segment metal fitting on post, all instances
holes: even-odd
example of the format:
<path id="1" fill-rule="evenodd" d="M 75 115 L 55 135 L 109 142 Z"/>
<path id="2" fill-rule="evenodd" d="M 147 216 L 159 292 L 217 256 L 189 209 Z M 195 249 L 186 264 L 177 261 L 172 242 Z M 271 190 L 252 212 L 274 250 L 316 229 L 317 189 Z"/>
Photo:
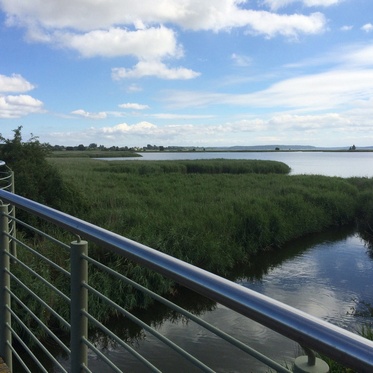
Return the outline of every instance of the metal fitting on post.
<path id="1" fill-rule="evenodd" d="M 327 363 L 321 359 L 316 357 L 314 352 L 310 349 L 306 347 L 302 347 L 307 355 L 301 356 L 295 359 L 293 373 L 329 373 L 329 367 Z"/>

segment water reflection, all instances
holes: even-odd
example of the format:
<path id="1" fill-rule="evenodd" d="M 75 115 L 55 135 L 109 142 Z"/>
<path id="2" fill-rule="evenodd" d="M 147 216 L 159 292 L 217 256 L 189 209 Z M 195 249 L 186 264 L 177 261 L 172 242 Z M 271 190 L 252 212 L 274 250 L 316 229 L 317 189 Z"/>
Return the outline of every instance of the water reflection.
<path id="1" fill-rule="evenodd" d="M 281 250 L 263 253 L 252 259 L 252 265 L 239 268 L 231 275 L 238 283 L 299 309 L 343 327 L 353 330 L 358 328 L 365 319 L 352 315 L 351 311 L 360 301 L 373 303 L 373 261 L 369 258 L 365 241 L 351 229 L 323 233 L 303 238 Z M 188 321 L 161 306 L 147 311 L 138 312 L 138 316 L 148 323 L 156 327 L 158 331 L 191 353 L 218 372 L 268 372 L 268 368 L 234 348 L 192 322 Z M 297 355 L 298 345 L 261 325 L 245 318 L 221 305 L 217 305 L 190 292 L 181 289 L 176 301 L 186 308 L 199 315 L 205 320 L 225 331 L 279 362 L 291 361 Z M 160 343 L 152 336 L 129 324 L 123 320 L 114 320 L 112 327 L 143 355 L 165 372 L 194 372 L 199 370 Z M 138 372 L 147 372 L 146 368 L 139 363 L 125 350 L 108 345 L 105 351 L 115 363 L 125 371 Z M 105 371 L 105 365 L 93 357 L 92 371 L 97 372 Z"/>

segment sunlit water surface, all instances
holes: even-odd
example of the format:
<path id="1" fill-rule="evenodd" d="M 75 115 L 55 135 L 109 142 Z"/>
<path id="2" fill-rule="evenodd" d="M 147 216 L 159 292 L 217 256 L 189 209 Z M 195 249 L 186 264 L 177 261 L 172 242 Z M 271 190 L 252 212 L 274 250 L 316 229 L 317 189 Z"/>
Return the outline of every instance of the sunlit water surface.
<path id="1" fill-rule="evenodd" d="M 337 231 L 309 237 L 293 243 L 279 253 L 265 253 L 255 261 L 255 267 L 238 269 L 237 282 L 247 287 L 313 315 L 350 330 L 357 331 L 366 319 L 356 316 L 353 311 L 362 307 L 361 301 L 373 303 L 373 260 L 362 239 L 356 233 Z M 181 320 L 163 322 L 156 328 L 164 335 L 191 353 L 218 372 L 268 372 L 269 368 L 234 348 L 192 322 L 186 323 Z M 298 344 L 218 304 L 214 310 L 201 313 L 202 318 L 229 333 L 280 363 L 291 362 L 299 351 Z M 146 333 L 134 345 L 138 351 L 145 356 L 161 370 L 167 372 L 198 372 L 199 370 L 160 343 L 152 336 Z M 104 351 L 126 372 L 148 372 L 147 368 L 136 361 L 126 350 L 111 348 Z M 105 366 L 93 357 L 93 372 L 104 372 Z"/>

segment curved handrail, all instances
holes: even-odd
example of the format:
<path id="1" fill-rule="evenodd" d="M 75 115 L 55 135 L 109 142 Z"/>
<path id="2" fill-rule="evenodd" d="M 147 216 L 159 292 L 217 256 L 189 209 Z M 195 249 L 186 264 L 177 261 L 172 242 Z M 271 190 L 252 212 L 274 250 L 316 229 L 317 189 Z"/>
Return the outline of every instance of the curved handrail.
<path id="1" fill-rule="evenodd" d="M 197 267 L 146 246 L 77 218 L 4 190 L 0 190 L 0 199 L 5 201 L 45 219 L 73 233 L 77 234 L 117 253 L 137 262 L 162 274 L 191 289 L 248 317 L 277 332 L 306 346 L 326 355 L 335 360 L 362 372 L 373 372 L 373 342 L 362 337 L 261 294 Z"/>

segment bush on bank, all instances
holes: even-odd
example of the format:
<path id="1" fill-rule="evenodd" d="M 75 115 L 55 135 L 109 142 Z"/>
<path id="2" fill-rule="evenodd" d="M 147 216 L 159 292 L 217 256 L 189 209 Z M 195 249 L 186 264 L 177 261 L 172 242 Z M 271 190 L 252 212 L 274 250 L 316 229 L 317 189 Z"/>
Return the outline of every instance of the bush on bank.
<path id="1" fill-rule="evenodd" d="M 57 168 L 47 161 L 47 157 L 49 153 L 49 146 L 39 142 L 38 138 L 32 135 L 26 142 L 22 139 L 21 126 L 14 130 L 14 137 L 11 139 L 6 139 L 0 133 L 0 158 L 14 172 L 14 176 L 17 194 L 55 208 L 73 214 L 83 209 L 84 203 L 84 199 L 72 185 L 67 181 L 63 179 Z"/>

